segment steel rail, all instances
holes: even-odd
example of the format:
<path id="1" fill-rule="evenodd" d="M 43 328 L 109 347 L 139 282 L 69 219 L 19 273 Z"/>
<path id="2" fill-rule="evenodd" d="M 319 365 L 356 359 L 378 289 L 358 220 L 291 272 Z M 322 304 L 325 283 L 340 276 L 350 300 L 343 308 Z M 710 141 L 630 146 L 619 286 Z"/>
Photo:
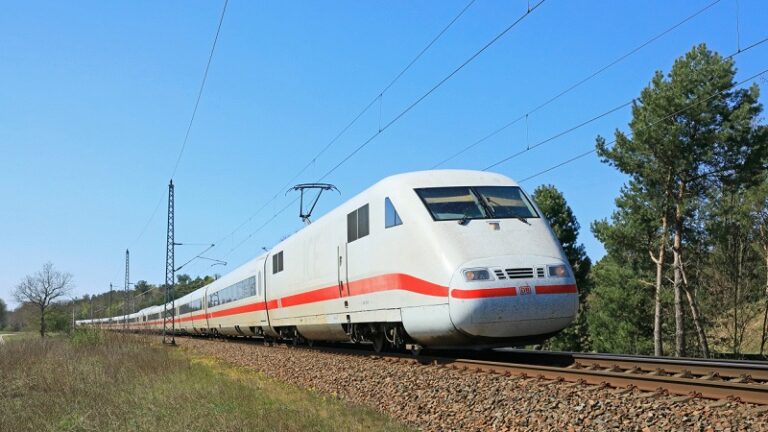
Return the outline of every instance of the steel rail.
<path id="1" fill-rule="evenodd" d="M 706 376 L 717 373 L 720 378 L 729 379 L 741 379 L 748 378 L 760 381 L 768 381 L 768 363 L 756 361 L 690 358 L 656 357 L 650 356 L 592 353 L 564 352 L 532 351 L 528 350 L 502 350 L 476 354 L 470 357 L 483 360 L 500 361 L 511 361 L 515 363 L 529 363 L 568 366 L 575 368 L 583 368 L 624 369 L 639 368 L 646 372 L 662 372 L 672 374 L 682 373 L 701 376 Z"/>
<path id="2" fill-rule="evenodd" d="M 711 399 L 732 399 L 755 404 L 768 405 L 768 385 L 749 381 L 741 382 L 663 375 L 644 373 L 634 369 L 624 370 L 580 369 L 564 367 L 519 364 L 466 359 L 447 360 L 443 365 L 454 368 L 474 369 L 505 374 L 510 373 L 551 380 L 614 387 L 618 389 L 637 389 L 645 391 L 658 392 Z M 439 365 L 441 360 L 435 359 Z"/>

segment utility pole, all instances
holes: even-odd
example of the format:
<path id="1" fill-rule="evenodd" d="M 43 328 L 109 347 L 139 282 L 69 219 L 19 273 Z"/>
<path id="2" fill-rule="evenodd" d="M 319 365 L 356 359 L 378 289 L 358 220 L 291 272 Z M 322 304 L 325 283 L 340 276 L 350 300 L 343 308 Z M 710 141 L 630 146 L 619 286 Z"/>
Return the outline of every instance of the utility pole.
<path id="1" fill-rule="evenodd" d="M 163 343 L 168 344 L 175 345 L 175 303 L 173 294 L 175 282 L 175 263 L 174 254 L 175 250 L 174 233 L 174 186 L 172 180 L 169 182 L 168 203 L 167 237 L 166 254 L 165 300 L 163 318 Z"/>
<path id="2" fill-rule="evenodd" d="M 132 313 L 133 309 L 132 300 L 131 295 L 129 289 L 130 285 L 129 278 L 129 251 L 130 250 L 126 249 L 125 260 L 125 291 L 127 296 L 128 302 L 128 314 Z M 127 316 L 126 319 L 127 321 Z"/>
<path id="3" fill-rule="evenodd" d="M 106 315 L 106 317 L 111 317 L 112 307 L 112 301 L 113 285 L 114 284 L 110 283 L 110 287 L 108 301 L 108 309 Z"/>
<path id="4" fill-rule="evenodd" d="M 89 304 L 90 318 L 92 321 L 94 316 L 93 309 L 93 298 L 92 294 L 89 298 Z"/>

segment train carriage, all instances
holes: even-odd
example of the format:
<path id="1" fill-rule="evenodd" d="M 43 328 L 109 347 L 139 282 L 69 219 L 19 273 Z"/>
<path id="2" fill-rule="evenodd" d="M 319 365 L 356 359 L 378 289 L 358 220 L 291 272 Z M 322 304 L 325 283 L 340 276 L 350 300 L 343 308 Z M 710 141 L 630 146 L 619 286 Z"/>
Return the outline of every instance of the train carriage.
<path id="1" fill-rule="evenodd" d="M 264 256 L 255 259 L 209 285 L 205 289 L 205 315 L 207 322 L 208 333 L 216 334 L 250 336 L 262 334 L 261 330 L 268 326 L 267 315 L 264 299 L 263 268 Z"/>

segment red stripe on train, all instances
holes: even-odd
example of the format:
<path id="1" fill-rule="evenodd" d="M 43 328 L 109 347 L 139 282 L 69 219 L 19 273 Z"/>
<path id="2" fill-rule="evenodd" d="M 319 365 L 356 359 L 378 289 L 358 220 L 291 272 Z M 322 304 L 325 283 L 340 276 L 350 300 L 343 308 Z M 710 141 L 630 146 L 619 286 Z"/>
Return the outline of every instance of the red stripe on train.
<path id="1" fill-rule="evenodd" d="M 458 289 L 454 289 L 450 292 L 452 297 L 460 299 L 471 299 L 486 298 L 510 296 L 517 296 L 517 289 L 514 287 L 508 287 L 506 288 L 497 288 L 475 289 L 470 290 Z"/>
<path id="2" fill-rule="evenodd" d="M 373 277 L 350 282 L 349 287 L 350 296 L 354 296 L 392 290 L 402 290 L 430 296 L 444 297 L 448 295 L 448 287 L 443 286 L 436 284 L 405 274 L 400 274 L 396 273 Z"/>
<path id="3" fill-rule="evenodd" d="M 283 307 L 287 307 L 335 299 L 339 298 L 339 286 L 331 286 L 284 297 L 280 298 L 280 305 Z M 268 309 L 274 309 L 278 307 L 276 303 L 274 306 Z"/>
<path id="4" fill-rule="evenodd" d="M 542 295 L 543 294 L 555 294 L 578 293 L 576 284 L 568 284 L 566 285 L 547 285 L 535 286 L 536 294 Z"/>

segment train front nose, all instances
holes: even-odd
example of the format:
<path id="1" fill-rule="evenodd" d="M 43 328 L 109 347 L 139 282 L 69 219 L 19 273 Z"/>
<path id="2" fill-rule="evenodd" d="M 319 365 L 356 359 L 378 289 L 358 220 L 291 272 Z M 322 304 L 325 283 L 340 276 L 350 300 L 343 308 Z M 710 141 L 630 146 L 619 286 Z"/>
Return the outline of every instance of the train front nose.
<path id="1" fill-rule="evenodd" d="M 524 338 L 556 332 L 567 326 L 576 316 L 578 305 L 578 294 L 572 271 L 567 264 L 556 258 L 536 256 L 514 257 L 516 256 L 479 259 L 465 263 L 453 275 L 450 286 L 450 315 L 455 327 L 466 334 L 479 337 L 506 339 Z"/>

